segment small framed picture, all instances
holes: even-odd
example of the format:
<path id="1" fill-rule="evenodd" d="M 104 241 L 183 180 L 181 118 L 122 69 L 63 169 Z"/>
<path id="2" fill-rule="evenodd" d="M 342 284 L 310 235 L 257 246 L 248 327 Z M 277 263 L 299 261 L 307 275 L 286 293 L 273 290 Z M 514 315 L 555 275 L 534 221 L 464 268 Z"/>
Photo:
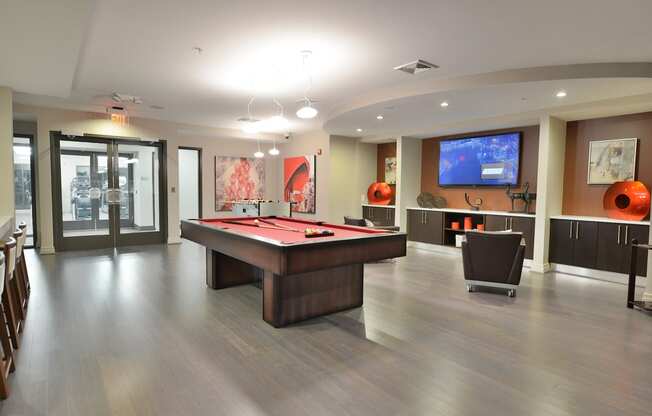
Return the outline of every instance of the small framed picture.
<path id="1" fill-rule="evenodd" d="M 636 159 L 637 145 L 637 138 L 619 139 L 595 141 L 590 141 L 589 146 L 588 172 L 587 183 L 591 185 L 598 184 L 611 184 L 622 181 L 635 180 Z"/>

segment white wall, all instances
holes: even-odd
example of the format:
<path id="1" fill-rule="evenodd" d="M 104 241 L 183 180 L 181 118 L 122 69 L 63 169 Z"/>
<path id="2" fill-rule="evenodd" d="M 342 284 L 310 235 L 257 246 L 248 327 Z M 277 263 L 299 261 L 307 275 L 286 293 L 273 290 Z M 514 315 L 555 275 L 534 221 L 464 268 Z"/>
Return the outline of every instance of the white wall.
<path id="1" fill-rule="evenodd" d="M 363 143 L 357 138 L 338 136 L 330 136 L 330 165 L 329 188 L 329 222 L 343 223 L 343 216 L 349 216 L 362 219 L 361 197 L 366 194 L 367 187 L 376 180 L 377 158 L 377 145 L 373 144 Z"/>
<path id="2" fill-rule="evenodd" d="M 13 113 L 12 104 L 13 102 L 11 89 L 4 87 L 0 87 L 0 196 L 0 221 L 4 218 L 15 216 L 13 157 Z"/>
<path id="3" fill-rule="evenodd" d="M 156 120 L 132 118 L 128 126 L 119 126 L 110 122 L 104 114 L 29 106 L 15 104 L 14 111 L 32 116 L 36 119 L 37 127 L 36 139 L 38 155 L 37 159 L 38 171 L 37 190 L 39 207 L 37 221 L 42 253 L 54 253 L 50 160 L 50 131 L 61 131 L 76 135 L 89 134 L 98 134 L 107 136 L 165 140 L 167 144 L 168 198 L 168 241 L 172 243 L 180 241 L 177 189 L 178 185 L 178 146 L 202 147 L 202 163 L 204 178 L 202 185 L 203 196 L 202 207 L 204 217 L 229 215 L 215 211 L 214 190 L 214 157 L 218 155 L 251 157 L 257 148 L 255 140 L 237 139 L 239 133 L 225 129 L 212 129 Z M 274 199 L 279 195 L 280 165 L 277 159 L 268 157 L 265 164 L 266 174 L 265 188 L 267 197 Z M 303 144 L 306 152 L 313 147 Z M 327 194 L 321 201 L 322 205 L 327 202 Z"/>
<path id="4" fill-rule="evenodd" d="M 548 258 L 549 250 L 550 216 L 562 214 L 562 207 L 566 134 L 566 122 L 550 116 L 544 116 L 540 118 L 537 189 L 535 229 L 534 254 L 531 270 L 542 274 L 549 270 L 549 262 Z"/>

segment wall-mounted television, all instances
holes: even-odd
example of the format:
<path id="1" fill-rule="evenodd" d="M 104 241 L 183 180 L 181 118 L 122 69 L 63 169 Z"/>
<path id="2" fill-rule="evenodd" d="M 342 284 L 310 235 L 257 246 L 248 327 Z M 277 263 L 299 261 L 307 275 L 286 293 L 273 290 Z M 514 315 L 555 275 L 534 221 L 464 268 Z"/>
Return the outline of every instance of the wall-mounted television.
<path id="1" fill-rule="evenodd" d="M 511 132 L 499 134 L 473 137 L 468 137 L 441 141 L 439 145 L 439 186 L 496 186 L 517 185 L 519 178 L 519 170 L 521 139 L 521 132 Z"/>

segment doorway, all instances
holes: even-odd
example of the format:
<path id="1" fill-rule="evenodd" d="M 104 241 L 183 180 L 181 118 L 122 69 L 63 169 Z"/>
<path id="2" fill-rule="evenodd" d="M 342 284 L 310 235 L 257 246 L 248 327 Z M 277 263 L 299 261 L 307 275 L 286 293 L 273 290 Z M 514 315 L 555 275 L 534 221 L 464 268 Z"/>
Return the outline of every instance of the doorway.
<path id="1" fill-rule="evenodd" d="M 35 152 L 34 145 L 34 138 L 30 135 L 20 135 L 16 134 L 13 138 L 14 187 L 15 199 L 15 211 L 16 225 L 24 222 L 27 226 L 27 235 L 25 247 L 30 248 L 35 246 L 36 242 L 36 192 L 35 179 L 36 181 L 34 156 Z"/>
<path id="2" fill-rule="evenodd" d="M 201 218 L 202 214 L 202 178 L 201 155 L 201 148 L 185 147 L 178 147 L 178 182 L 179 216 L 180 219 L 194 219 Z"/>
<path id="3" fill-rule="evenodd" d="M 51 139 L 54 241 L 56 250 L 66 250 L 104 248 L 144 244 L 164 243 L 167 238 L 167 212 L 165 154 L 165 142 L 149 142 L 136 140 L 89 136 L 64 136 L 59 133 L 53 133 Z"/>

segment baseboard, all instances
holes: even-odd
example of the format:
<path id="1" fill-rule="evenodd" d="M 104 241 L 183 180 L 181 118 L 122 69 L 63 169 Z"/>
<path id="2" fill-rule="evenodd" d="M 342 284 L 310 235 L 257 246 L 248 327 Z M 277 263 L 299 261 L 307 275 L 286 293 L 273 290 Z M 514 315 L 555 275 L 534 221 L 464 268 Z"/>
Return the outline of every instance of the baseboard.
<path id="1" fill-rule="evenodd" d="M 531 264 L 530 269 L 530 271 L 541 274 L 543 274 L 547 273 L 551 271 L 551 267 L 550 263 L 539 264 L 535 264 L 532 260 L 530 260 Z"/>
<path id="2" fill-rule="evenodd" d="M 652 292 L 645 292 L 643 295 L 641 300 L 644 301 L 648 302 L 652 302 Z"/>
<path id="3" fill-rule="evenodd" d="M 553 263 L 551 269 L 554 272 L 577 276 L 587 278 L 603 281 L 628 285 L 629 276 L 626 274 L 617 273 L 579 267 Z M 645 287 L 647 278 L 642 276 L 637 276 L 636 283 L 636 287 Z"/>

